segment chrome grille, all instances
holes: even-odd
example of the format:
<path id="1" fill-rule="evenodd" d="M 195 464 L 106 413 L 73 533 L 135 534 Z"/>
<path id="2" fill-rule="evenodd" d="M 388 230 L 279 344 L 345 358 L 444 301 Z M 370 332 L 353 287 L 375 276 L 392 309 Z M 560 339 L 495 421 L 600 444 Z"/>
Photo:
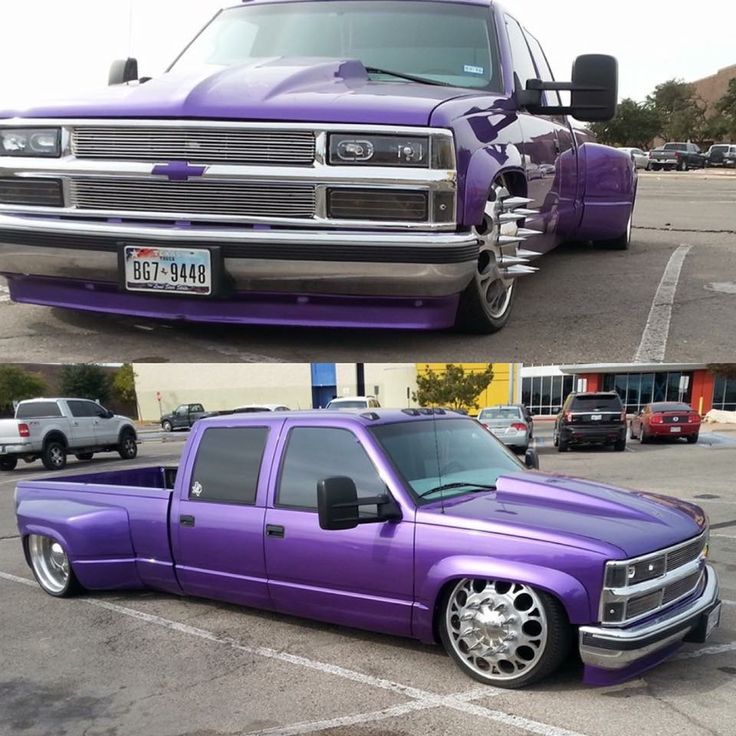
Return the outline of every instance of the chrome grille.
<path id="1" fill-rule="evenodd" d="M 704 536 L 690 544 L 668 553 L 666 559 L 667 570 L 670 571 L 678 568 L 698 558 L 707 544 L 707 540 Z"/>
<path id="2" fill-rule="evenodd" d="M 315 135 L 313 131 L 223 128 L 175 127 L 128 127 L 87 126 L 74 128 L 71 138 L 71 151 L 77 158 L 164 162 L 172 160 L 183 160 L 197 163 L 259 165 L 312 165 L 315 158 Z"/>
<path id="3" fill-rule="evenodd" d="M 78 209 L 157 213 L 177 215 L 211 215 L 284 218 L 313 218 L 315 213 L 315 186 L 299 184 L 284 185 L 267 182 L 252 182 L 209 180 L 192 180 L 181 182 L 151 179 L 117 179 L 77 179 L 71 181 L 71 200 Z"/>
<path id="4" fill-rule="evenodd" d="M 665 588 L 662 604 L 667 604 L 680 598 L 695 588 L 698 584 L 703 574 L 702 571 L 692 575 Z"/>

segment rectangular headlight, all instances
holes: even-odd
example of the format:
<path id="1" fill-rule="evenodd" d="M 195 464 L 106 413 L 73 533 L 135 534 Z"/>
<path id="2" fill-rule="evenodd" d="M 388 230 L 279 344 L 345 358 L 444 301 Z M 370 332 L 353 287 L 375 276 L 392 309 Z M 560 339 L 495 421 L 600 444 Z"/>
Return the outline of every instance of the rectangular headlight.
<path id="1" fill-rule="evenodd" d="M 59 158 L 61 154 L 61 130 L 57 128 L 0 128 L 0 156 L 45 157 Z"/>
<path id="2" fill-rule="evenodd" d="M 429 136 L 400 136 L 359 134 L 334 134 L 330 135 L 329 160 L 330 165 L 357 165 L 430 168 L 431 160 L 431 148 Z"/>

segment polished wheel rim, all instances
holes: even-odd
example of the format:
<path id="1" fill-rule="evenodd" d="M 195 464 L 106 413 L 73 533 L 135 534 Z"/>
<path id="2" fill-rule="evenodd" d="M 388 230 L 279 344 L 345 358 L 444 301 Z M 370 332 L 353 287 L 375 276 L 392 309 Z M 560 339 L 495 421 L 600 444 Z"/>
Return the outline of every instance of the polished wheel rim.
<path id="1" fill-rule="evenodd" d="M 29 539 L 29 550 L 33 568 L 42 586 L 47 590 L 53 593 L 61 593 L 68 585 L 70 574 L 70 567 L 68 558 L 62 546 L 57 542 L 49 537 L 38 535 L 31 535 Z"/>
<path id="2" fill-rule="evenodd" d="M 59 467 L 63 464 L 65 456 L 63 449 L 59 445 L 55 445 L 50 448 L 48 455 L 51 464 L 55 466 Z"/>
<path id="3" fill-rule="evenodd" d="M 512 680 L 526 674 L 535 667 L 544 653 L 548 632 L 548 625 L 543 605 L 537 593 L 526 585 L 496 581 L 465 579 L 456 586 L 450 597 L 446 612 L 446 624 L 451 646 L 469 669 L 488 680 Z"/>
<path id="4" fill-rule="evenodd" d="M 126 437 L 123 443 L 123 448 L 124 452 L 127 456 L 131 456 L 135 453 L 136 449 L 136 444 L 135 440 L 131 437 Z"/>

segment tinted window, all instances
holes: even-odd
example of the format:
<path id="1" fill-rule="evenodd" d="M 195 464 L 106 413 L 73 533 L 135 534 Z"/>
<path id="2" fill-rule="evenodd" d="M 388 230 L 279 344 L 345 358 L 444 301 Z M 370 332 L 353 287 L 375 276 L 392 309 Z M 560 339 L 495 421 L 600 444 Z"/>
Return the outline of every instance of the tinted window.
<path id="1" fill-rule="evenodd" d="M 19 405 L 15 416 L 19 419 L 49 417 L 61 417 L 62 413 L 56 402 L 33 402 Z"/>
<path id="2" fill-rule="evenodd" d="M 190 406 L 190 408 L 192 412 L 204 412 L 204 407 L 200 404 L 195 404 Z"/>
<path id="3" fill-rule="evenodd" d="M 617 412 L 622 410 L 622 403 L 619 397 L 608 395 L 588 395 L 586 396 L 578 396 L 573 399 L 571 408 L 575 411 L 615 411 Z"/>
<path id="4" fill-rule="evenodd" d="M 333 59 L 358 59 L 366 66 L 399 72 L 462 87 L 500 89 L 500 75 L 489 7 L 421 1 L 334 0 L 330 2 L 273 3 L 232 8 L 220 13 L 174 64 L 174 68 L 195 68 L 204 64 L 231 66 L 274 57 L 329 57 Z"/>
<path id="5" fill-rule="evenodd" d="M 533 56 L 534 61 L 541 79 L 547 82 L 554 82 L 554 76 L 541 46 L 537 39 L 527 32 L 526 37 Z M 548 104 L 561 107 L 562 103 L 559 93 L 555 91 L 545 91 L 545 95 Z"/>
<path id="6" fill-rule="evenodd" d="M 195 500 L 236 504 L 253 504 L 255 500 L 261 463 L 269 430 L 264 427 L 208 428 L 201 438 L 190 487 L 189 498 Z"/>
<path id="7" fill-rule="evenodd" d="M 282 467 L 277 497 L 277 505 L 316 510 L 317 502 L 317 485 L 319 481 L 332 477 L 350 477 L 355 481 L 359 497 L 372 497 L 386 492 L 386 488 L 365 451 L 354 434 L 347 430 L 324 428 L 303 427 L 291 430 Z"/>
<path id="8" fill-rule="evenodd" d="M 673 402 L 667 403 L 659 403 L 651 405 L 651 411 L 656 412 L 666 412 L 679 411 L 688 412 L 692 411 L 691 407 L 688 404 Z"/>
<path id="9" fill-rule="evenodd" d="M 498 419 L 518 419 L 523 417 L 520 409 L 516 407 L 497 407 L 495 408 L 483 410 L 479 416 L 479 420 Z"/>
<path id="10" fill-rule="evenodd" d="M 522 89 L 525 88 L 527 80 L 539 77 L 530 51 L 526 41 L 524 32 L 518 22 L 509 16 L 506 16 L 506 23 L 514 65 L 514 69 L 518 76 Z"/>
<path id="11" fill-rule="evenodd" d="M 347 401 L 340 400 L 329 403 L 327 409 L 358 409 L 367 408 L 368 404 L 367 400 L 353 400 L 355 401 L 345 400 Z"/>
<path id="12" fill-rule="evenodd" d="M 93 402 L 87 401 L 74 400 L 67 402 L 72 415 L 76 418 L 81 418 L 98 417 L 103 411 L 100 406 Z"/>

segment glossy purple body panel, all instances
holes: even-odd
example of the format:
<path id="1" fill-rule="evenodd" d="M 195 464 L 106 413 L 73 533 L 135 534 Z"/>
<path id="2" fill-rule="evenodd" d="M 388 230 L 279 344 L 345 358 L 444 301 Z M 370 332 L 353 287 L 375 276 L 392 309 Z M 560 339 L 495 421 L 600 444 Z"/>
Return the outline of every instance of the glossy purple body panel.
<path id="1" fill-rule="evenodd" d="M 497 491 L 418 505 L 371 433 L 371 427 L 384 423 L 456 420 L 458 415 L 410 417 L 401 412 L 381 411 L 378 419 L 347 412 L 313 412 L 226 416 L 197 422 L 184 449 L 173 492 L 165 489 L 165 469 L 155 468 L 21 482 L 16 491 L 18 527 L 23 537 L 34 532 L 54 537 L 63 544 L 83 585 L 92 589 L 149 588 L 200 596 L 433 642 L 436 637 L 434 612 L 446 586 L 463 577 L 506 579 L 533 585 L 551 593 L 562 602 L 573 625 L 595 623 L 605 560 L 625 558 L 669 546 L 699 534 L 706 522 L 702 510 L 683 501 L 625 491 L 596 483 L 523 471 L 499 478 Z M 402 520 L 364 525 L 342 532 L 322 531 L 315 511 L 280 508 L 275 503 L 277 480 L 289 430 L 298 426 L 341 428 L 353 432 L 401 510 Z M 267 426 L 269 430 L 254 506 L 235 506 L 189 500 L 189 486 L 200 438 L 208 427 Z M 265 532 L 269 524 L 284 527 L 284 537 L 271 537 Z M 196 515 L 196 527 L 182 527 L 179 522 L 182 515 Z M 605 674 L 591 672 L 591 680 L 601 680 Z"/>
<path id="2" fill-rule="evenodd" d="M 470 4 L 488 6 L 495 20 L 503 89 L 495 92 L 403 82 L 371 81 L 362 64 L 353 59 L 273 58 L 242 66 L 167 73 L 142 85 L 113 87 L 73 100 L 39 105 L 29 109 L 0 111 L 0 118 L 51 119 L 82 119 L 86 118 L 263 121 L 433 127 L 450 129 L 454 133 L 457 158 L 458 230 L 465 231 L 482 222 L 492 184 L 501 176 L 509 177 L 515 193 L 530 197 L 540 216 L 527 218 L 526 227 L 542 232 L 524 246 L 543 254 L 565 240 L 609 240 L 625 234 L 636 196 L 636 176 L 631 159 L 622 152 L 590 143 L 590 137 L 564 118 L 533 116 L 518 108 L 514 98 L 514 66 L 505 26 L 505 9 L 494 3 L 471 0 Z M 398 327 L 436 329 L 453 326 L 458 299 L 426 300 L 418 311 L 409 303 L 381 303 L 382 294 L 375 294 L 376 302 L 357 303 L 330 296 L 307 303 L 255 293 L 234 300 L 205 305 L 190 297 L 177 302 L 160 296 L 144 297 L 123 293 L 118 283 L 109 283 L 107 291 L 67 277 L 65 290 L 39 283 L 15 284 L 16 300 L 68 308 L 199 321 L 262 324 Z"/>
<path id="3" fill-rule="evenodd" d="M 370 327 L 389 329 L 438 330 L 453 327 L 460 295 L 443 298 L 418 299 L 413 298 L 312 295 L 245 293 L 223 300 L 191 299 L 172 296 L 162 299 L 155 295 L 119 291 L 117 285 L 28 276 L 8 275 L 7 279 L 12 299 L 17 302 L 128 316 L 210 323 L 246 323 L 256 325 L 282 325 L 347 328 Z"/>

